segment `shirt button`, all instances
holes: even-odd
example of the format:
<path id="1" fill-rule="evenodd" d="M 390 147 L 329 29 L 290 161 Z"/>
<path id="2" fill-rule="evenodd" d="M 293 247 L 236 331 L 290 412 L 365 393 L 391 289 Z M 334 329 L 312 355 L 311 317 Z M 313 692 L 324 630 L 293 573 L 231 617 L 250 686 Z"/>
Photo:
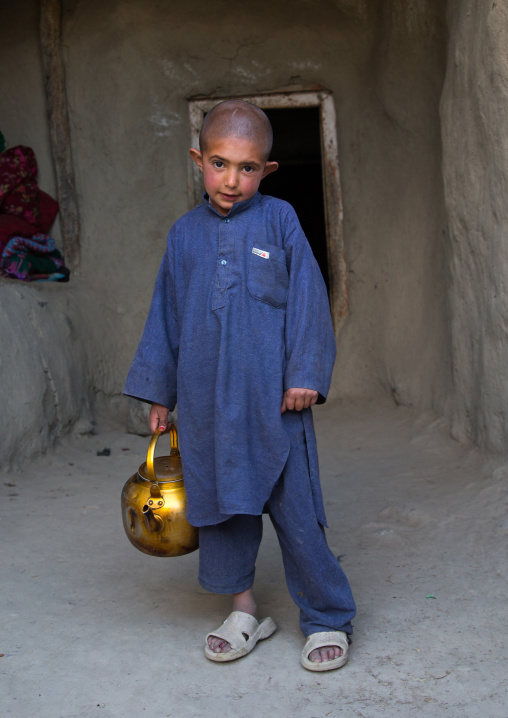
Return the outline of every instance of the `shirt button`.
<path id="1" fill-rule="evenodd" d="M 221 263 L 224 267 L 227 263 L 227 262 L 226 260 L 222 260 Z"/>
<path id="2" fill-rule="evenodd" d="M 228 219 L 227 217 L 225 220 L 226 223 L 229 223 L 230 221 L 229 217 Z"/>

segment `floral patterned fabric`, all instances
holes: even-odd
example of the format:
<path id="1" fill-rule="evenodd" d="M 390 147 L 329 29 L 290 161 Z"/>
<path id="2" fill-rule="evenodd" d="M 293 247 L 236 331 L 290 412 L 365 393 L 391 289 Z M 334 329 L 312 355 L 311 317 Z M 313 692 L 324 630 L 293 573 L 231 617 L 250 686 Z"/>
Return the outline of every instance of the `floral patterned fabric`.
<path id="1" fill-rule="evenodd" d="M 17 146 L 0 153 L 0 255 L 13 237 L 30 238 L 37 234 L 48 234 L 58 212 L 58 203 L 36 185 L 37 165 L 34 153 L 31 148 L 23 146 Z"/>
<path id="2" fill-rule="evenodd" d="M 37 169 L 37 164 L 33 150 L 24 146 L 17 146 L 0 153 L 0 212 L 16 216 L 36 226 L 39 224 L 40 216 L 38 204 L 38 188 L 36 183 Z"/>

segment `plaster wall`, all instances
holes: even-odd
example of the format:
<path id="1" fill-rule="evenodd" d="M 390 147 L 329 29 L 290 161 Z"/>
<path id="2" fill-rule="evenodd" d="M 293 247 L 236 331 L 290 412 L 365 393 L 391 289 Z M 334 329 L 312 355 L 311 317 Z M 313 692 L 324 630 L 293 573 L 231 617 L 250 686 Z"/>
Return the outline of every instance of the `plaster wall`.
<path id="1" fill-rule="evenodd" d="M 350 313 L 338 336 L 339 356 L 331 395 L 355 397 L 390 391 L 395 402 L 433 409 L 452 418 L 457 438 L 472 438 L 489 447 L 499 447 L 505 431 L 493 427 L 492 408 L 501 416 L 506 389 L 500 379 L 491 379 L 487 399 L 477 390 L 476 372 L 485 377 L 504 360 L 502 287 L 502 248 L 505 139 L 500 128 L 506 106 L 504 90 L 492 101 L 504 81 L 503 31 L 482 5 L 449 1 L 447 19 L 444 4 L 438 0 L 316 1 L 298 0 L 290 5 L 282 0 L 237 6 L 191 0 L 185 5 L 157 0 L 63 0 L 63 43 L 76 180 L 82 227 L 82 262 L 69 287 L 53 288 L 69 299 L 68 312 L 81 323 L 72 340 L 83 349 L 80 360 L 72 350 L 58 370 L 69 375 L 75 410 L 68 424 L 75 422 L 93 390 L 110 397 L 118 397 L 146 317 L 155 277 L 170 224 L 188 208 L 189 97 L 255 94 L 284 87 L 320 84 L 334 92 L 345 221 L 344 229 L 350 288 Z M 41 187 L 54 194 L 38 44 L 38 4 L 33 0 L 23 0 L 4 9 L 5 22 L 0 29 L 1 96 L 0 125 L 10 144 L 27 143 L 37 151 Z M 459 154 L 463 135 L 481 176 L 461 195 L 462 172 L 473 174 L 473 165 L 464 168 Z M 484 259 L 477 266 L 470 255 L 478 250 L 469 229 L 481 234 Z M 482 308 L 473 306 L 477 283 L 481 282 Z M 508 27 L 504 10 L 497 10 L 496 22 Z M 487 81 L 486 95 L 479 85 L 470 93 L 478 79 Z M 476 337 L 488 328 L 480 350 Z M 502 295 L 491 296 L 492 280 Z M 475 118 L 474 128 L 467 128 L 465 118 Z M 488 43 L 489 52 L 481 54 L 482 41 Z M 476 54 L 468 59 L 468 42 Z M 475 20 L 482 34 L 475 39 Z M 42 364 L 29 372 L 45 372 Z"/>
<path id="2" fill-rule="evenodd" d="M 58 437 L 72 429 L 85 433 L 92 430 L 92 413 L 93 391 L 91 337 L 88 307 L 93 298 L 76 278 L 68 284 L 29 284 L 0 278 L 0 467 L 16 466 L 47 449 Z M 1 8 L 0 45 L 0 128 L 9 146 L 24 144 L 34 148 L 39 166 L 38 185 L 54 197 L 56 191 L 47 124 L 38 34 L 39 11 L 37 1 L 20 0 L 15 3 L 3 3 Z M 58 219 L 51 232 L 60 243 Z"/>
<path id="3" fill-rule="evenodd" d="M 85 306 L 83 290 L 76 285 L 63 292 L 59 286 L 48 284 L 28 286 L 15 280 L 3 280 L 0 284 L 0 335 L 1 339 L 0 358 L 0 452 L 0 467 L 16 467 L 53 445 L 54 441 L 72 429 L 78 433 L 90 433 L 93 429 L 93 383 L 90 357 L 87 350 L 89 344 L 86 315 L 79 308 Z"/>
<path id="4" fill-rule="evenodd" d="M 446 79 L 441 104 L 443 147 L 443 169 L 450 237 L 450 312 L 453 349 L 453 402 L 450 408 L 453 435 L 460 440 L 472 440 L 487 449 L 505 452 L 508 438 L 508 292 L 507 281 L 508 259 L 508 58 L 508 9 L 505 2 L 452 1 L 448 3 L 450 35 Z"/>
<path id="5" fill-rule="evenodd" d="M 44 80 L 41 63 L 39 39 L 39 3 L 35 0 L 18 0 L 14 3 L 2 2 L 1 7 L 0 42 L 0 117 L 0 130 L 4 134 L 7 146 L 28 145 L 35 150 L 38 166 L 38 185 L 52 196 L 56 197 L 55 179 L 50 147 L 45 101 Z M 53 236 L 60 242 L 59 218 L 58 216 L 52 229 Z"/>
<path id="6" fill-rule="evenodd" d="M 344 195 L 346 248 L 350 270 L 351 312 L 341 337 L 334 391 L 343 395 L 371 394 L 377 391 L 392 391 L 397 401 L 441 409 L 449 364 L 445 314 L 444 213 L 440 166 L 438 104 L 444 72 L 444 30 L 439 1 L 427 0 L 408 4 L 397 1 L 373 3 L 295 2 L 262 2 L 235 6 L 234 12 L 225 1 L 212 4 L 192 0 L 184 5 L 152 1 L 108 2 L 74 0 L 64 3 L 64 45 L 75 163 L 83 226 L 82 279 L 103 301 L 101 320 L 104 330 L 99 349 L 97 386 L 109 395 L 119 392 L 142 329 L 169 225 L 189 207 L 187 185 L 189 133 L 187 98 L 199 95 L 237 95 L 257 93 L 296 84 L 320 84 L 332 90 L 336 101 L 340 157 Z"/>

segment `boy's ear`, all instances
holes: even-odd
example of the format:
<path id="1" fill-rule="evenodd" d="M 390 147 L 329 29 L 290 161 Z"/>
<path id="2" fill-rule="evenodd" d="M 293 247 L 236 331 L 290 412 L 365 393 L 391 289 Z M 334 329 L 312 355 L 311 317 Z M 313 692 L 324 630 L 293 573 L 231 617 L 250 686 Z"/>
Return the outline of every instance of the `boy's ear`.
<path id="1" fill-rule="evenodd" d="M 263 171 L 262 178 L 266 177 L 269 174 L 277 170 L 279 165 L 276 161 L 267 161 L 265 164 L 264 170 Z"/>
<path id="2" fill-rule="evenodd" d="M 203 171 L 203 162 L 202 153 L 198 150 L 192 147 L 189 151 L 192 159 L 201 171 Z"/>

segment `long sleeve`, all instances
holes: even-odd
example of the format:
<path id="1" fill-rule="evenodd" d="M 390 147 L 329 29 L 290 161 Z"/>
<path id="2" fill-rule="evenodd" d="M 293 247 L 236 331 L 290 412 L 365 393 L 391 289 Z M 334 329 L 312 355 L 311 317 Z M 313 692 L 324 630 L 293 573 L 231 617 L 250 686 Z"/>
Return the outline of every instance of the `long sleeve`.
<path id="1" fill-rule="evenodd" d="M 179 332 L 174 282 L 170 257 L 169 245 L 163 257 L 156 281 L 151 305 L 142 337 L 125 383 L 124 393 L 148 402 L 156 402 L 173 410 L 177 401 L 177 372 L 179 349 Z"/>
<path id="2" fill-rule="evenodd" d="M 329 389 L 336 352 L 336 347 L 326 287 L 317 263 L 295 213 L 291 208 L 285 218 L 284 235 L 284 245 L 288 261 L 289 279 L 289 290 L 287 303 L 285 333 L 286 357 L 286 367 L 284 377 L 284 390 L 295 387 L 299 387 L 317 390 L 320 395 L 317 403 L 324 403 Z"/>

